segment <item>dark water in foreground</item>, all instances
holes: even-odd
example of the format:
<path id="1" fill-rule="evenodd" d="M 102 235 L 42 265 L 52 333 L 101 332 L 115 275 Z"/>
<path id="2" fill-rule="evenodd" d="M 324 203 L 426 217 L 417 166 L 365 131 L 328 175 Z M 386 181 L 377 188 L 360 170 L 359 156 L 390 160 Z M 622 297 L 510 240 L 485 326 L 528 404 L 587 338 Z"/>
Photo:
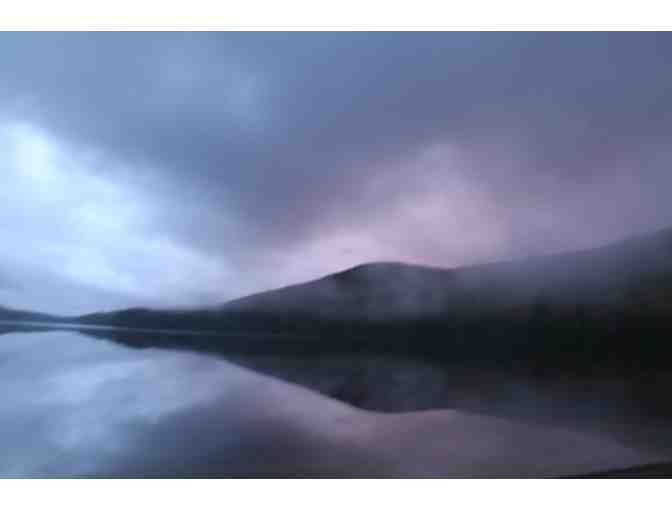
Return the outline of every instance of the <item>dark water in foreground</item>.
<path id="1" fill-rule="evenodd" d="M 663 424 L 642 422 L 622 409 L 601 405 L 598 401 L 544 392 L 523 381 L 506 380 L 493 374 L 446 372 L 422 363 L 379 357 L 368 359 L 345 356 L 320 359 L 238 356 L 225 360 L 162 349 L 132 349 L 104 339 L 61 328 L 57 331 L 9 332 L 0 335 L 0 452 L 0 476 L 529 476 L 570 475 L 666 459 L 667 428 Z M 352 386 L 353 377 L 362 388 L 362 407 L 397 410 L 437 407 L 451 410 L 398 414 L 382 414 L 360 410 L 327 397 Z M 317 389 L 321 394 L 263 375 L 259 371 Z"/>

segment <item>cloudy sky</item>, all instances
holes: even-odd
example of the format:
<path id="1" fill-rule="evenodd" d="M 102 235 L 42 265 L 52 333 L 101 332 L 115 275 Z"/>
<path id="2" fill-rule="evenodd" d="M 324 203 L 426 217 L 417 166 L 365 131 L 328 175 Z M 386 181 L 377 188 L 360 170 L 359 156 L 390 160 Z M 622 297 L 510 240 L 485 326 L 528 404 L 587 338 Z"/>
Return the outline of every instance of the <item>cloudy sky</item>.
<path id="1" fill-rule="evenodd" d="M 672 203 L 667 196 L 672 184 L 672 35 L 652 33 L 153 33 L 0 33 L 0 304 L 61 313 L 77 313 L 128 306 L 198 306 L 218 303 L 252 292 L 312 278 L 366 261 L 395 260 L 446 267 L 593 246 L 638 232 L 672 225 Z"/>

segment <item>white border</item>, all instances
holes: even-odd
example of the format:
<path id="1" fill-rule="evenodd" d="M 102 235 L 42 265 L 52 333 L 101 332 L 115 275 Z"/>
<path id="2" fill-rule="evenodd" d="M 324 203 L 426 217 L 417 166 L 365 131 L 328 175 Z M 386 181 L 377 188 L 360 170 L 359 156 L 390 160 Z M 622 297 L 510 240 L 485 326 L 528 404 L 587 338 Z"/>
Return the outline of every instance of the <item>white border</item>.
<path id="1" fill-rule="evenodd" d="M 479 508 L 502 510 L 511 509 L 558 510 L 595 508 L 614 510 L 639 508 L 649 510 L 667 507 L 668 482 L 657 480 L 433 480 L 211 480 L 131 480 L 127 481 L 83 480 L 55 481 L 0 481 L 3 492 L 3 505 L 7 508 L 26 508 L 118 510 L 122 509 L 203 510 L 210 508 L 243 510 L 248 508 L 301 510 L 428 509 L 434 508 L 464 510 Z"/>
<path id="2" fill-rule="evenodd" d="M 529 0 L 476 0 L 444 1 L 346 0 L 328 2 L 312 0 L 255 0 L 233 1 L 193 0 L 186 2 L 151 0 L 119 0 L 105 3 L 80 0 L 22 0 L 3 3 L 0 19 L 0 28 L 17 30 L 38 29 L 62 30 L 123 29 L 146 30 L 320 30 L 410 30 L 421 29 L 452 30 L 665 30 L 672 27 L 671 7 L 668 2 L 657 0 L 641 0 L 634 2 L 615 0 L 569 0 L 549 2 Z"/>
<path id="3" fill-rule="evenodd" d="M 371 2 L 344 0 L 339 2 L 291 1 L 260 2 L 256 0 L 237 2 L 192 1 L 182 2 L 118 0 L 114 6 L 79 0 L 43 1 L 21 0 L 4 3 L 0 17 L 0 28 L 16 30 L 40 29 L 59 30 L 183 30 L 260 30 L 319 29 L 342 30 L 405 30 L 426 29 L 449 30 L 658 30 L 670 28 L 671 8 L 662 1 L 610 2 L 565 1 L 561 2 L 515 1 L 484 2 L 480 0 L 431 2 Z M 401 509 L 454 508 L 529 509 L 607 508 L 611 510 L 641 508 L 649 510 L 666 505 L 668 483 L 664 481 L 636 480 L 480 481 L 474 480 L 300 481 L 217 480 L 213 481 L 38 481 L 6 480 L 0 482 L 4 508 L 81 508 L 101 510 L 144 509 L 266 508 L 271 509 Z"/>

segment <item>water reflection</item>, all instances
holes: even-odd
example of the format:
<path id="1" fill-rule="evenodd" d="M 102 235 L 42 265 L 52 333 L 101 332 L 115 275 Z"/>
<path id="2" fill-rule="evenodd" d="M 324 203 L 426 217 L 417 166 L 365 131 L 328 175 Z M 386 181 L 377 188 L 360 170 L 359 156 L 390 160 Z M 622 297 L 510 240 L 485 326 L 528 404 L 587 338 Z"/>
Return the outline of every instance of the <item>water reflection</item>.
<path id="1" fill-rule="evenodd" d="M 304 389 L 212 357 L 154 348 L 134 349 L 72 331 L 29 332 L 25 331 L 0 335 L 0 384 L 3 388 L 0 411 L 0 476 L 523 476 L 569 474 L 660 459 L 597 437 L 454 411 L 386 415 L 364 411 Z M 314 361 L 268 358 L 239 357 L 234 360 L 289 378 L 302 376 L 308 386 L 337 387 L 352 359 Z M 433 373 L 416 380 L 418 388 L 436 381 L 436 388 L 445 388 L 446 378 Z"/>

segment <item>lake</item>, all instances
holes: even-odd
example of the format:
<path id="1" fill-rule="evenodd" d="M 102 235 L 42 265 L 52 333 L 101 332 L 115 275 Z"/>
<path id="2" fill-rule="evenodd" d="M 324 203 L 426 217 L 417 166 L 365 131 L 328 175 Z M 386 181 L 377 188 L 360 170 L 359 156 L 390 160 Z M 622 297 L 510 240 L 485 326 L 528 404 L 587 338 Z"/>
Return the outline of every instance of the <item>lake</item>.
<path id="1" fill-rule="evenodd" d="M 318 360 L 271 357 L 233 357 L 229 360 L 179 351 L 151 348 L 136 349 L 76 331 L 62 329 L 54 331 L 29 331 L 0 333 L 0 385 L 4 392 L 0 404 L 0 476 L 6 477 L 317 476 L 552 476 L 569 475 L 665 460 L 651 445 L 623 440 L 608 427 L 572 426 L 543 407 L 549 401 L 516 385 L 519 400 L 488 397 L 486 391 L 465 392 L 465 378 L 450 378 L 427 366 L 414 366 L 380 358 L 363 362 L 350 357 Z M 454 395 L 445 401 L 446 409 L 397 414 L 363 410 L 325 396 L 343 381 L 358 362 L 379 368 L 375 386 L 366 390 L 378 399 L 384 394 L 409 398 L 424 388 L 444 394 L 452 387 Z M 258 370 L 291 380 L 297 379 L 321 393 L 262 374 Z M 521 413 L 520 401 L 530 405 Z M 539 420 L 533 419 L 536 404 Z M 598 423 L 593 416 L 585 423 Z"/>

